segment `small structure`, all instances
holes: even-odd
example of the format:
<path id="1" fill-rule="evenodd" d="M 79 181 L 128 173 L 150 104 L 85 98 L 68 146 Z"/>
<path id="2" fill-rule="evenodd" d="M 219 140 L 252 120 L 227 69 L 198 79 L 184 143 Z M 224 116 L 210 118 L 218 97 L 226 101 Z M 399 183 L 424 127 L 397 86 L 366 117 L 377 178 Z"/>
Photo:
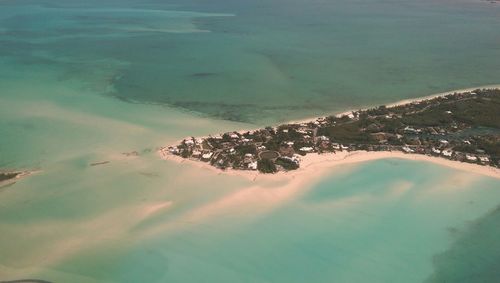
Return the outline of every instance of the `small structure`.
<path id="1" fill-rule="evenodd" d="M 442 153 L 443 156 L 447 157 L 451 157 L 453 153 L 453 151 L 449 149 L 445 150 L 443 150 Z"/>
<path id="2" fill-rule="evenodd" d="M 407 153 L 414 153 L 415 151 L 409 147 L 408 146 L 404 146 L 403 148 L 402 146 L 402 150 Z"/>
<path id="3" fill-rule="evenodd" d="M 437 154 L 441 154 L 441 150 L 435 148 L 435 147 L 431 147 L 433 148 L 431 149 L 433 153 Z"/>
<path id="4" fill-rule="evenodd" d="M 213 155 L 213 152 L 209 152 L 207 153 L 206 153 L 202 155 L 202 159 L 203 161 L 207 161 L 210 160 Z"/>
<path id="5" fill-rule="evenodd" d="M 321 141 L 327 141 L 331 140 L 327 137 L 323 135 L 324 136 L 320 136 L 317 138 Z"/>
<path id="6" fill-rule="evenodd" d="M 245 154 L 243 162 L 245 163 L 249 163 L 254 161 L 254 155 L 250 153 L 246 153 L 248 154 Z"/>
<path id="7" fill-rule="evenodd" d="M 479 156 L 479 160 L 483 163 L 489 163 L 490 161 L 488 157 L 486 156 Z"/>
<path id="8" fill-rule="evenodd" d="M 477 161 L 477 157 L 473 155 L 467 154 L 466 155 L 466 159 L 469 161 Z"/>
<path id="9" fill-rule="evenodd" d="M 247 168 L 250 170 L 257 170 L 257 165 L 258 167 L 257 161 L 253 161 L 253 162 L 248 163 Z"/>
<path id="10" fill-rule="evenodd" d="M 192 157 L 199 158 L 201 156 L 201 152 L 197 150 L 194 150 L 192 153 Z"/>
<path id="11" fill-rule="evenodd" d="M 299 150 L 303 152 L 311 152 L 315 149 L 312 147 L 301 147 Z"/>
<path id="12" fill-rule="evenodd" d="M 409 133 L 417 133 L 417 130 L 411 127 L 407 126 L 404 128 L 404 132 Z"/>

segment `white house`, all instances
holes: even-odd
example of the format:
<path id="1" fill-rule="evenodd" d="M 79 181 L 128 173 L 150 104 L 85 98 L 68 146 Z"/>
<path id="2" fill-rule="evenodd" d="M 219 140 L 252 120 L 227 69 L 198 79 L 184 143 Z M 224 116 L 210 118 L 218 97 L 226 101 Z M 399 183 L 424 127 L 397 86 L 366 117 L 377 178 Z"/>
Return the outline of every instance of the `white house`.
<path id="1" fill-rule="evenodd" d="M 300 151 L 307 152 L 312 152 L 314 150 L 313 147 L 302 147 L 301 146 Z"/>
<path id="2" fill-rule="evenodd" d="M 248 165 L 248 169 L 253 170 L 257 170 L 257 161 L 253 161 L 255 162 L 250 162 Z"/>
<path id="3" fill-rule="evenodd" d="M 202 155 L 202 159 L 208 160 L 212 157 L 213 153 L 214 152 L 210 152 L 206 153 Z"/>
<path id="4" fill-rule="evenodd" d="M 440 154 L 441 152 L 442 151 L 433 147 L 431 148 L 433 149 L 431 149 L 433 153 Z"/>
<path id="5" fill-rule="evenodd" d="M 402 150 L 407 153 L 412 153 L 415 151 L 407 146 L 404 146 L 403 148 L 402 146 Z"/>
<path id="6" fill-rule="evenodd" d="M 489 163 L 489 158 L 485 156 L 480 156 L 479 158 L 481 162 L 485 163 Z"/>
<path id="7" fill-rule="evenodd" d="M 466 155 L 466 159 L 469 161 L 477 161 L 477 157 L 473 155 L 467 154 Z"/>
<path id="8" fill-rule="evenodd" d="M 448 149 L 449 150 L 444 150 L 442 151 L 442 155 L 447 157 L 451 157 L 453 153 L 453 151 Z"/>

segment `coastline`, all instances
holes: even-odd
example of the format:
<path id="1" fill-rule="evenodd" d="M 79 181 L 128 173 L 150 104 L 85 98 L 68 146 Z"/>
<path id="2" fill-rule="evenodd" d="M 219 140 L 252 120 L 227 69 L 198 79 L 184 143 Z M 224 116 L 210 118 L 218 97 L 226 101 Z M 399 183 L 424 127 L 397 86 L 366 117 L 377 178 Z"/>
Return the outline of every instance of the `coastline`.
<path id="1" fill-rule="evenodd" d="M 444 92 L 413 98 L 406 99 L 384 105 L 388 108 L 420 102 L 431 99 L 439 97 L 443 97 L 454 93 L 465 92 L 469 92 L 478 89 L 496 88 L 500 88 L 500 84 L 494 84 L 490 85 L 486 85 L 468 88 L 452 90 Z M 333 116 L 337 116 L 338 117 L 350 114 L 356 111 L 363 110 L 367 110 L 381 105 L 371 105 L 373 106 L 368 106 L 357 109 L 352 109 L 344 111 L 337 113 L 333 113 L 329 115 Z M 302 119 L 285 122 L 289 124 L 296 123 L 298 124 L 303 123 L 308 123 L 314 121 L 321 117 L 310 117 Z"/>
<path id="2" fill-rule="evenodd" d="M 428 155 L 405 153 L 398 151 L 342 151 L 334 153 L 326 153 L 322 154 L 314 153 L 310 153 L 301 157 L 301 166 L 296 170 L 282 172 L 278 172 L 273 174 L 263 174 L 257 171 L 228 169 L 222 170 L 212 166 L 208 163 L 184 158 L 163 151 L 164 147 L 159 147 L 157 152 L 163 160 L 172 160 L 179 163 L 185 163 L 199 168 L 211 170 L 218 174 L 222 174 L 238 176 L 253 180 L 271 178 L 293 178 L 298 175 L 302 175 L 306 172 L 310 175 L 316 175 L 315 171 L 323 171 L 328 168 L 332 167 L 381 159 L 402 159 L 429 162 L 458 170 L 470 172 L 495 178 L 500 178 L 500 169 L 490 166 L 462 162 Z M 467 92 L 479 89 L 494 88 L 500 88 L 500 84 L 495 84 L 448 91 L 416 98 L 402 100 L 385 105 L 388 108 L 419 102 L 438 97 L 446 96 L 454 93 Z M 297 121 L 290 121 L 286 124 L 303 123 L 307 123 L 312 122 L 321 117 L 314 117 L 312 118 L 307 118 Z M 345 115 L 359 110 L 349 110 L 336 114 L 331 114 L 337 116 Z M 233 131 L 241 134 L 251 130 L 240 129 Z M 200 138 L 206 138 L 211 135 L 208 135 Z M 369 109 L 374 107 L 363 108 Z"/>
<path id="3" fill-rule="evenodd" d="M 15 174 L 15 176 L 11 178 L 5 180 L 1 180 L 0 183 L 0 188 L 5 187 L 6 187 L 15 183 L 21 179 L 36 173 L 41 172 L 38 170 L 36 171 L 0 171 L 0 173 L 9 174 Z"/>
<path id="4" fill-rule="evenodd" d="M 465 92 L 469 92 L 478 89 L 496 88 L 500 89 L 500 84 L 493 84 L 489 85 L 484 85 L 480 86 L 461 89 L 452 90 L 444 92 L 413 98 L 406 99 L 384 105 L 388 108 L 420 102 L 431 99 L 439 97 L 443 97 L 454 93 Z M 336 113 L 327 114 L 327 116 L 319 116 L 309 117 L 297 120 L 292 120 L 280 123 L 279 125 L 286 124 L 297 124 L 314 122 L 319 118 L 330 116 L 335 116 L 339 117 L 341 116 L 350 114 L 356 111 L 363 110 L 367 110 L 382 105 L 371 105 L 373 106 L 368 106 L 357 109 L 352 109 Z M 256 125 L 255 128 L 247 129 L 237 129 L 230 132 L 236 132 L 242 134 L 254 130 L 260 126 Z M 203 136 L 197 136 L 198 138 L 202 138 L 204 139 L 210 136 L 221 134 L 222 133 L 210 133 Z M 179 143 L 184 139 L 180 139 L 174 142 Z M 159 146 L 158 149 L 159 149 L 165 146 Z M 277 125 L 273 125 L 275 128 Z"/>
<path id="5" fill-rule="evenodd" d="M 488 166 L 449 160 L 440 157 L 436 157 L 418 154 L 409 154 L 397 151 L 353 151 L 351 152 L 345 151 L 334 153 L 323 153 L 325 154 L 311 153 L 302 157 L 301 166 L 296 170 L 271 174 L 263 174 L 257 171 L 228 169 L 224 170 L 217 169 L 208 163 L 187 159 L 173 155 L 164 155 L 160 152 L 161 159 L 168 160 L 180 163 L 185 163 L 191 166 L 193 165 L 201 169 L 207 169 L 220 175 L 222 174 L 243 177 L 254 181 L 258 179 L 292 179 L 296 177 L 311 176 L 316 176 L 321 175 L 326 171 L 339 166 L 359 163 L 383 159 L 401 159 L 417 161 L 428 162 L 461 171 L 464 171 L 494 178 L 500 179 L 500 169 Z"/>

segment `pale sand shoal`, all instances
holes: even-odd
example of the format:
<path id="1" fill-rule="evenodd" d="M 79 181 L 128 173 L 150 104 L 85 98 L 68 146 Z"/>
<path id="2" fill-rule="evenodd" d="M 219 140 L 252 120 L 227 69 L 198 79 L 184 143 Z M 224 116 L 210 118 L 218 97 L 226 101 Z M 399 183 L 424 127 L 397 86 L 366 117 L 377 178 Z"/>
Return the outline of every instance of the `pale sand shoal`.
<path id="1" fill-rule="evenodd" d="M 297 177 L 313 177 L 325 174 L 328 170 L 337 166 L 352 164 L 382 159 L 391 159 L 393 158 L 429 162 L 458 170 L 500 179 L 500 169 L 494 167 L 449 160 L 442 158 L 416 154 L 407 154 L 395 151 L 391 152 L 382 151 L 378 152 L 356 151 L 348 152 L 343 150 L 343 152 L 319 154 L 315 153 L 308 154 L 302 157 L 300 168 L 296 170 L 285 172 L 280 172 L 273 174 L 262 174 L 256 171 L 236 170 L 231 169 L 223 170 L 218 169 L 207 163 L 199 161 L 186 159 L 173 155 L 161 155 L 164 160 L 170 160 L 191 165 L 195 167 L 213 171 L 219 174 L 223 174 L 241 176 L 252 180 L 271 179 L 275 180 L 280 179 L 291 179 Z"/>

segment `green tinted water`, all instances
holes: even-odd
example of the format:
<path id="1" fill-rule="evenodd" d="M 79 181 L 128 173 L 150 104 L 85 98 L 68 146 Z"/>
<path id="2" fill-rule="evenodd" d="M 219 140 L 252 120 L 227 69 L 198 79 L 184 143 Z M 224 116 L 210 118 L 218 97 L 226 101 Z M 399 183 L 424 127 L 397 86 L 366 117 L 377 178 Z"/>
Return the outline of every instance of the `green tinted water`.
<path id="1" fill-rule="evenodd" d="M 22 5 L 17 1 L 2 1 L 0 12 L 0 54 L 27 66 L 37 65 L 61 69 L 60 80 L 78 80 L 101 92 L 128 100 L 152 103 L 164 103 L 203 114 L 238 121 L 256 122 L 261 124 L 311 116 L 364 106 L 378 104 L 460 88 L 498 83 L 500 56 L 498 45 L 498 31 L 500 27 L 500 6 L 483 1 L 450 2 L 446 1 L 309 1 L 275 0 L 256 3 L 252 1 L 104 1 L 69 3 L 51 0 L 41 3 L 34 1 Z"/>
<path id="2" fill-rule="evenodd" d="M 153 150 L 189 135 L 203 135 L 391 101 L 462 87 L 498 83 L 499 55 L 498 42 L 499 8 L 486 2 L 332 1 L 269 1 L 264 3 L 233 1 L 132 2 L 120 1 L 76 3 L 53 1 L 1 1 L 0 6 L 0 168 L 37 168 L 42 171 L 0 191 L 0 280 L 38 278 L 56 282 L 418 282 L 495 282 L 499 246 L 494 239 L 498 238 L 498 181 L 423 163 L 403 161 L 379 161 L 332 171 L 326 179 L 294 190 L 285 189 L 285 182 L 250 181 L 158 159 Z M 137 150 L 139 157 L 122 155 Z M 90 163 L 110 161 L 94 167 Z"/>

